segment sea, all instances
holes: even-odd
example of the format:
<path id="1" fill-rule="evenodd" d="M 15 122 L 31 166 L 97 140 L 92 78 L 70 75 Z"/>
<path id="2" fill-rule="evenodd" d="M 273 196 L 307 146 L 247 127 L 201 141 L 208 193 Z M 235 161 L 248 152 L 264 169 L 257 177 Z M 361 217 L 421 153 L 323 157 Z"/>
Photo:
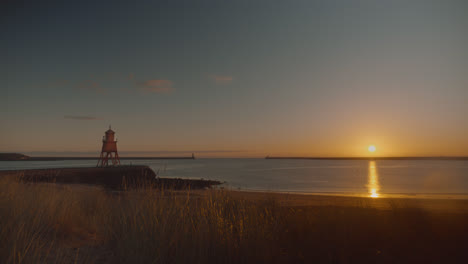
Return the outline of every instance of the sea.
<path id="1" fill-rule="evenodd" d="M 181 160 L 122 160 L 122 165 L 148 165 L 161 177 L 217 180 L 223 182 L 220 188 L 250 191 L 264 191 L 288 193 L 319 194 L 328 194 L 376 197 L 390 197 L 394 196 L 427 198 L 468 198 L 468 160 L 318 160 L 270 159 L 208 159 L 201 158 Z M 95 167 L 96 161 L 91 160 L 67 160 L 63 161 L 0 161 L 0 170 L 32 169 L 74 167 Z"/>

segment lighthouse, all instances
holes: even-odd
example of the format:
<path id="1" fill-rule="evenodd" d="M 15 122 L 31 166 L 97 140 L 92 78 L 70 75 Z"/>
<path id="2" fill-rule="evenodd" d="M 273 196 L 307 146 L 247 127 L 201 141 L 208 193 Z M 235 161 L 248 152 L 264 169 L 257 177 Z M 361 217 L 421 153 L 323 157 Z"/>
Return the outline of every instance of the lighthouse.
<path id="1" fill-rule="evenodd" d="M 109 129 L 105 132 L 105 136 L 103 136 L 102 143 L 103 141 L 101 154 L 97 164 L 97 167 L 101 167 L 112 166 L 120 165 L 120 161 L 117 150 L 117 141 L 115 138 L 115 133 L 111 128 L 109 125 Z M 110 164 L 109 162 L 110 159 Z"/>

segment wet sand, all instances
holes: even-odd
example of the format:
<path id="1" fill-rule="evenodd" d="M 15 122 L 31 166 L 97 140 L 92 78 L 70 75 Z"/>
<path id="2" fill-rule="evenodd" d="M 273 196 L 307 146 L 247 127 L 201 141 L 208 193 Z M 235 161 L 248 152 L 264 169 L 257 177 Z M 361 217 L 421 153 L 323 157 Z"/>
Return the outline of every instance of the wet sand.
<path id="1" fill-rule="evenodd" d="M 446 199 L 424 198 L 377 198 L 339 195 L 305 194 L 265 192 L 246 191 L 228 190 L 229 194 L 236 199 L 263 202 L 261 201 L 276 200 L 281 206 L 290 207 L 325 207 L 329 206 L 334 207 L 365 208 L 369 208 L 382 210 L 407 209 L 415 209 L 433 212 L 444 213 L 468 213 L 468 199 Z M 210 192 L 215 192 L 218 190 L 208 190 L 204 191 L 194 190 L 191 194 L 200 195 L 206 195 Z"/>

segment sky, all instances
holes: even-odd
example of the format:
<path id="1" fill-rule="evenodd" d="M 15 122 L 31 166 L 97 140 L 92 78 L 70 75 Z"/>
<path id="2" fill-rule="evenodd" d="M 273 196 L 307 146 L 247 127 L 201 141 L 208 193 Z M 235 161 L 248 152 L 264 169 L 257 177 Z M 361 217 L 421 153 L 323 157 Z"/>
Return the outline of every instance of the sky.
<path id="1" fill-rule="evenodd" d="M 120 155 L 134 156 L 185 155 L 193 152 L 200 157 L 329 156 L 368 156 L 368 145 L 376 145 L 375 156 L 468 156 L 468 2 L 464 0 L 376 0 L 278 1 L 274 0 L 102 1 L 3 1 L 0 5 L 0 152 L 18 152 L 33 155 L 99 155 L 102 137 L 110 124 L 116 133 Z"/>

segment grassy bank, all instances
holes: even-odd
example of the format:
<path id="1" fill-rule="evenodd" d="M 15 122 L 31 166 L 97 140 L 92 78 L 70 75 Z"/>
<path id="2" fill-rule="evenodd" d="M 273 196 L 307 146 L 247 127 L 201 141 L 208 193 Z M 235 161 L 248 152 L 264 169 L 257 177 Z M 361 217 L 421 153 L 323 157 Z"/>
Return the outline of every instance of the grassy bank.
<path id="1" fill-rule="evenodd" d="M 185 189 L 199 189 L 210 188 L 222 183 L 214 180 L 196 179 L 191 179 L 169 178 L 158 177 L 156 173 L 148 166 L 142 165 L 124 165 L 126 166 L 108 167 L 93 167 L 61 168 L 32 169 L 22 170 L 6 170 L 0 171 L 0 178 L 8 177 L 26 183 L 51 183 L 95 185 L 118 190 L 126 189 L 128 187 L 139 187 L 143 186 L 147 187 L 176 189 L 180 190 Z"/>
<path id="2" fill-rule="evenodd" d="M 23 184 L 7 179 L 0 179 L 0 263 L 241 263 L 392 263 L 435 262 L 456 263 L 468 258 L 468 212 L 457 210 L 442 213 L 420 208 L 406 207 L 399 202 L 388 200 L 388 210 L 375 209 L 364 197 L 358 206 L 342 206 L 338 204 L 326 206 L 287 206 L 278 195 L 259 194 L 261 199 L 254 199 L 227 191 L 177 192 L 152 189 L 131 190 L 124 192 L 112 192 L 96 187 L 47 184 Z"/>

